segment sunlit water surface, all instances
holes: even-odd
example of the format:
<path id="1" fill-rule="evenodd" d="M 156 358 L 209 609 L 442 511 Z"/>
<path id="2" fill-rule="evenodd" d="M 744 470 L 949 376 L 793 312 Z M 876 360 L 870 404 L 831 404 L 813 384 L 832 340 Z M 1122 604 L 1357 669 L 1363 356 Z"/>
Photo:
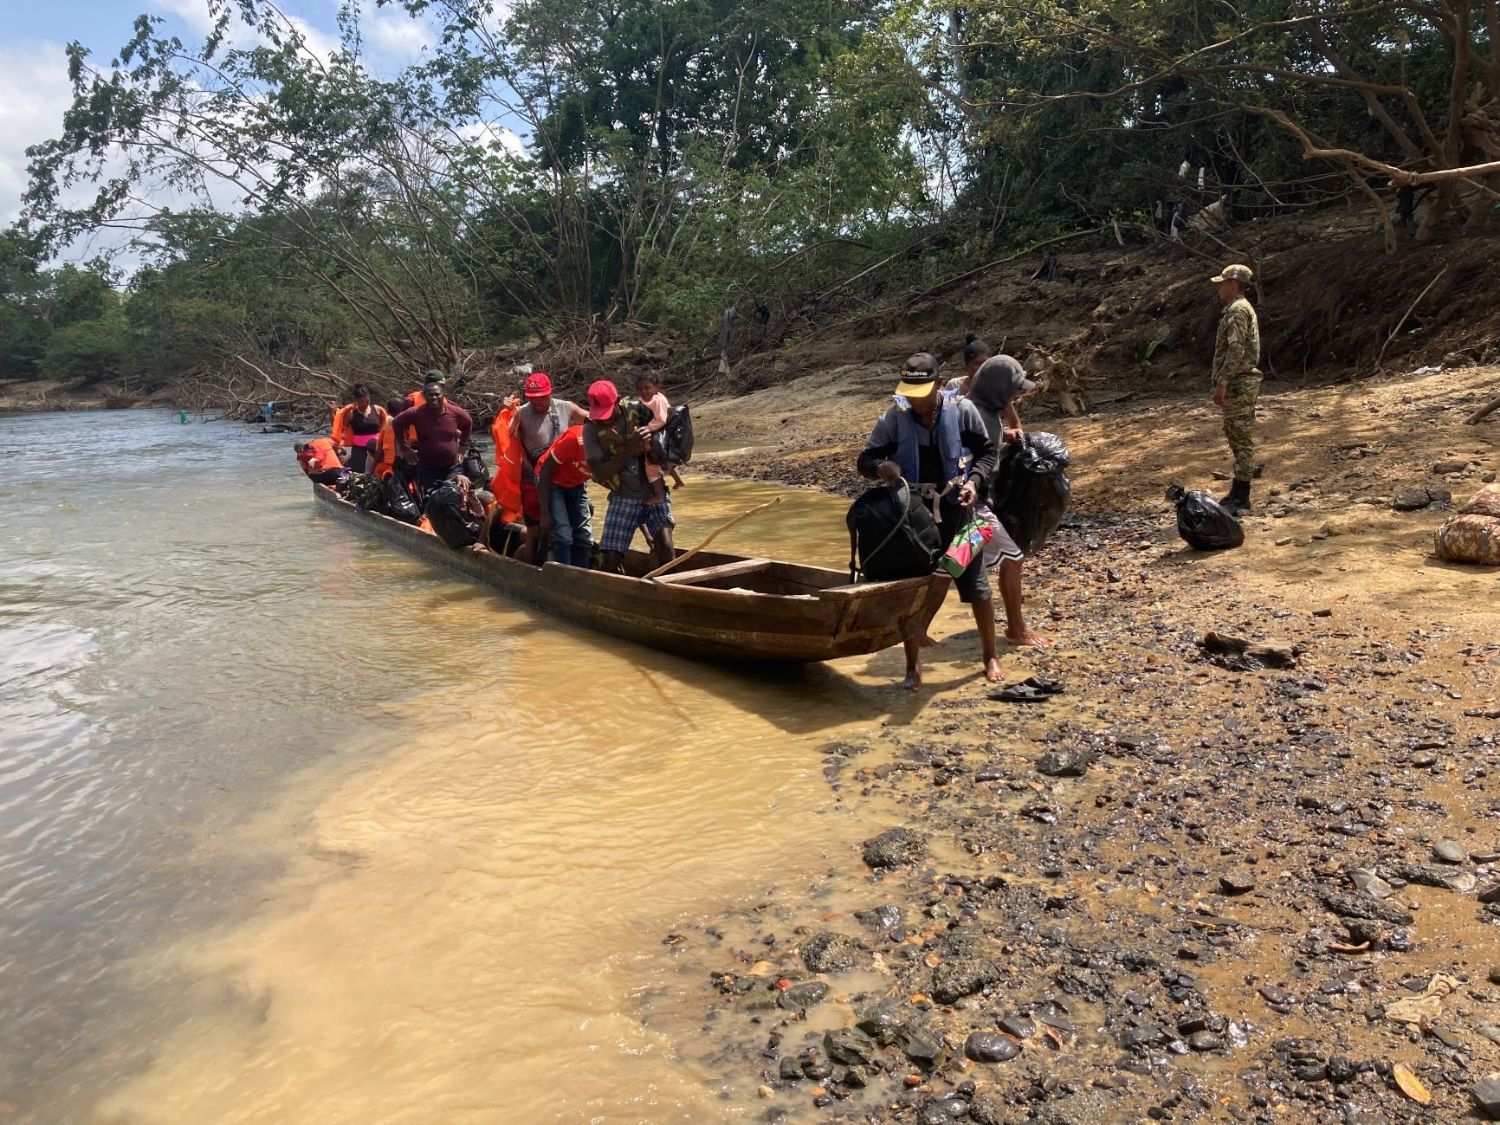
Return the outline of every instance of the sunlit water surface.
<path id="1" fill-rule="evenodd" d="M 818 745 L 891 705 L 884 683 L 900 668 L 898 653 L 773 676 L 700 666 L 570 628 L 439 572 L 318 513 L 293 463 L 289 438 L 156 413 L 0 416 L 0 1111 L 0 1120 L 146 1122 L 701 1120 L 729 1113 L 679 1046 L 692 1025 L 672 1026 L 667 930 L 822 867 L 860 834 L 820 779 Z M 845 557 L 841 502 L 793 492 L 781 506 L 729 533 L 715 546 L 835 565 Z M 765 486 L 695 479 L 677 496 L 681 544 L 774 493 Z"/>

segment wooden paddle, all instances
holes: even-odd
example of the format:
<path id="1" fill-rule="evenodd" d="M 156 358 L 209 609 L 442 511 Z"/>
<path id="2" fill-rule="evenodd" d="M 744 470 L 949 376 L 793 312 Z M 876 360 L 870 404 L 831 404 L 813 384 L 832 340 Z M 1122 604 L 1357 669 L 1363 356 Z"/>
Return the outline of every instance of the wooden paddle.
<path id="1" fill-rule="evenodd" d="M 688 561 L 711 544 L 720 534 L 756 514 L 780 503 L 783 498 L 778 496 L 771 500 L 756 506 L 729 520 L 706 537 L 700 544 L 669 562 L 642 576 L 648 580 L 654 579 Z"/>

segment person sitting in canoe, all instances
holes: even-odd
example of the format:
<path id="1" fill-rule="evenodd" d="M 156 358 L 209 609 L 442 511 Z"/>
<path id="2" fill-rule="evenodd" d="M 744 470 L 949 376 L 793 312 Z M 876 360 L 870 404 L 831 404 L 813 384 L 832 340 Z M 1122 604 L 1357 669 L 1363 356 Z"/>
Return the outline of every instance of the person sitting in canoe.
<path id="1" fill-rule="evenodd" d="M 591 566 L 593 545 L 590 504 L 586 490 L 591 474 L 584 446 L 582 425 L 572 425 L 546 450 L 537 463 L 535 471 L 540 514 L 540 534 L 544 540 L 550 537 L 551 557 L 559 563 L 585 568 Z"/>
<path id="2" fill-rule="evenodd" d="M 601 541 L 604 571 L 619 573 L 637 528 L 644 528 L 661 565 L 676 557 L 673 542 L 674 521 L 669 490 L 660 504 L 651 504 L 652 490 L 643 468 L 646 441 L 632 425 L 627 412 L 619 407 L 619 391 L 610 380 L 593 382 L 588 391 L 589 419 L 582 428 L 586 460 L 595 480 L 610 490 Z"/>
<path id="3" fill-rule="evenodd" d="M 462 456 L 468 446 L 474 422 L 466 410 L 447 400 L 445 382 L 440 373 L 430 372 L 423 389 L 424 404 L 406 409 L 391 420 L 398 447 L 403 454 L 415 454 L 419 471 L 419 482 L 423 495 L 441 482 L 462 471 Z"/>
<path id="4" fill-rule="evenodd" d="M 308 442 L 294 443 L 294 449 L 300 466 L 306 475 L 316 483 L 331 486 L 336 484 L 347 472 L 336 443 L 330 437 L 320 437 Z"/>
<path id="5" fill-rule="evenodd" d="M 938 394 L 936 361 L 929 352 L 912 355 L 906 362 L 895 395 L 897 401 L 878 419 L 856 464 L 861 475 L 895 485 L 902 480 L 933 503 L 943 538 L 950 542 L 971 518 L 975 504 L 986 494 L 997 459 L 996 446 L 977 407 L 967 398 Z M 997 650 L 993 597 L 982 555 L 977 554 L 955 582 L 962 601 L 971 606 L 980 637 L 985 679 L 999 683 L 1003 674 Z M 902 687 L 915 688 L 922 682 L 920 655 L 923 638 L 912 636 L 905 641 L 906 675 Z"/>

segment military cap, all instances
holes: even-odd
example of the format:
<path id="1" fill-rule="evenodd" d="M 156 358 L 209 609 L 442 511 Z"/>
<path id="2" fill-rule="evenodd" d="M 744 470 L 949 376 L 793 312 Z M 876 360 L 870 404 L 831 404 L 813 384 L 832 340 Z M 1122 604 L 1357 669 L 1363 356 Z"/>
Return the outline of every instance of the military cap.
<path id="1" fill-rule="evenodd" d="M 1248 266 L 1241 264 L 1231 264 L 1224 267 L 1219 275 L 1209 279 L 1212 283 L 1217 284 L 1227 281 L 1234 281 L 1244 284 L 1250 284 L 1253 280 L 1253 272 Z"/>

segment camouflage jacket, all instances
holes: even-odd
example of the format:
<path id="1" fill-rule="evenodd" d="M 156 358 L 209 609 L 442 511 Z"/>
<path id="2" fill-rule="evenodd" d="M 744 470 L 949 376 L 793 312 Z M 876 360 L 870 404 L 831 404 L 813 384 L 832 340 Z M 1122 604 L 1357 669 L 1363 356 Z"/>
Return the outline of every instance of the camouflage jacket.
<path id="1" fill-rule="evenodd" d="M 1253 307 L 1245 297 L 1240 296 L 1224 308 L 1218 325 L 1212 371 L 1213 382 L 1217 383 L 1231 376 L 1247 373 L 1256 369 L 1260 355 L 1260 343 L 1257 316 Z"/>

